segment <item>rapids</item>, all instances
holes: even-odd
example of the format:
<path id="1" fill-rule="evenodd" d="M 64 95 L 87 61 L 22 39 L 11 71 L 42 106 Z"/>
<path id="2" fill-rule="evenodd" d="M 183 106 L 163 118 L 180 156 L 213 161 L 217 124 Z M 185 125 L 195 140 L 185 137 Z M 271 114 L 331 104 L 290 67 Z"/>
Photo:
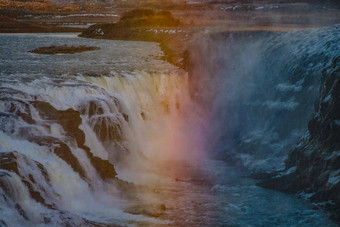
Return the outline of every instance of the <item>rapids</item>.
<path id="1" fill-rule="evenodd" d="M 82 39 L 73 34 L 1 34 L 0 39 L 0 145 L 0 226 L 134 226 L 138 225 L 157 226 L 271 226 L 286 223 L 292 226 L 333 226 L 323 211 L 315 210 L 311 204 L 291 196 L 255 186 L 256 181 L 246 177 L 222 161 L 210 160 L 209 155 L 205 153 L 208 122 L 206 112 L 193 102 L 189 93 L 189 79 L 187 73 L 164 61 L 158 44 L 154 43 Z M 35 48 L 54 44 L 100 46 L 100 50 L 69 55 L 38 55 L 27 52 Z"/>

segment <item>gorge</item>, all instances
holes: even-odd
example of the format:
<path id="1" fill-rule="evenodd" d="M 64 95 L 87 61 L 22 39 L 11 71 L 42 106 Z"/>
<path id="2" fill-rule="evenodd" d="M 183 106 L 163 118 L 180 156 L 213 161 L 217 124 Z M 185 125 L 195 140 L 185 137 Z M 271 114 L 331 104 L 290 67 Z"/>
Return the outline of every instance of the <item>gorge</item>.
<path id="1" fill-rule="evenodd" d="M 164 55 L 158 43 L 79 38 L 77 34 L 1 34 L 0 59 L 0 126 L 0 226 L 250 226 L 338 226 L 339 216 L 339 92 L 340 26 L 334 25 L 328 27 L 285 32 L 263 31 L 242 31 L 212 32 L 191 43 L 185 57 L 186 71 L 164 60 Z M 28 51 L 44 46 L 64 46 L 88 46 L 96 48 L 92 51 L 72 54 L 40 55 Z"/>

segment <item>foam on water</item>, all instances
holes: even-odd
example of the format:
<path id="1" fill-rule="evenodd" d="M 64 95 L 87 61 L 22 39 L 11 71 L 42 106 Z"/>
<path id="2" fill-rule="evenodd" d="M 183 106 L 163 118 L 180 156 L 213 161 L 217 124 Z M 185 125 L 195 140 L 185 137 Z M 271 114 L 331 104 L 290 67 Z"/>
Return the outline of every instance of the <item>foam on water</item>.
<path id="1" fill-rule="evenodd" d="M 189 92 L 189 79 L 187 73 L 161 60 L 162 53 L 157 44 L 152 43 L 81 39 L 73 35 L 28 34 L 22 35 L 0 35 L 0 42 L 6 45 L 0 45 L 0 168 L 0 225 L 17 226 L 91 226 L 99 223 L 110 225 L 184 225 L 246 225 L 260 219 L 259 224 L 278 223 L 266 217 L 278 215 L 278 219 L 287 220 L 290 210 L 296 211 L 298 217 L 308 206 L 295 198 L 256 187 L 254 181 L 241 177 L 239 173 L 220 161 L 206 160 L 207 115 L 191 99 Z M 98 46 L 100 50 L 69 55 L 42 56 L 26 52 L 40 46 L 66 44 Z M 312 211 L 301 216 L 305 220 L 309 219 L 318 224 L 329 224 L 322 213 Z M 270 210 L 277 205 L 276 198 L 290 205 L 284 208 L 284 216 Z M 95 162 L 105 167 L 101 170 Z M 273 201 L 266 201 L 268 195 Z M 289 88 L 281 85 L 281 90 Z M 261 209 L 261 200 L 265 208 Z M 117 172 L 116 178 L 113 171 Z"/>
<path id="2" fill-rule="evenodd" d="M 58 42 L 74 42 L 75 36 L 28 35 L 24 36 L 9 35 L 0 37 L 14 49 L 13 43 L 18 43 L 16 56 L 14 53 L 10 62 L 1 51 L 1 93 L 3 97 L 0 101 L 2 131 L 0 135 L 1 154 L 8 155 L 18 168 L 4 170 L 4 182 L 12 187 L 9 191 L 18 191 L 0 210 L 8 210 L 8 214 L 0 218 L 5 223 L 9 225 L 22 209 L 20 220 L 27 219 L 24 223 L 52 223 L 51 219 L 58 219 L 57 223 L 68 222 L 75 226 L 90 224 L 86 221 L 121 224 L 136 221 L 156 223 L 164 223 L 148 217 L 123 211 L 134 203 L 132 199 L 135 195 L 120 196 L 121 192 L 115 179 L 103 181 L 92 164 L 86 149 L 80 144 L 79 135 L 63 123 L 64 118 L 80 116 L 81 122 L 79 129 L 83 131 L 85 136 L 84 143 L 93 155 L 113 164 L 120 179 L 134 181 L 138 179 L 138 183 L 145 184 L 150 175 L 152 179 L 158 178 L 152 163 L 173 158 L 190 158 L 199 154 L 199 147 L 183 135 L 188 133 L 199 142 L 198 134 L 184 123 L 185 118 L 194 122 L 193 118 L 198 119 L 198 113 L 190 102 L 188 91 L 188 79 L 186 73 L 154 57 L 150 58 L 153 71 L 161 65 L 162 72 L 136 70 L 144 62 L 141 50 L 148 50 L 150 55 L 160 55 L 156 44 L 97 41 L 86 41 L 106 49 L 96 52 L 65 59 L 59 55 L 42 58 L 38 55 L 27 54 L 25 50 L 33 44 L 28 42 L 23 46 L 20 39 L 33 40 L 40 45 L 53 41 Z M 113 55 L 121 64 L 117 68 L 110 58 L 114 50 L 122 55 Z M 85 63 L 93 63 L 90 74 L 87 67 L 81 67 Z M 66 158 L 63 152 L 68 149 L 71 153 Z M 61 146 L 63 150 L 58 153 L 55 149 Z M 15 67 L 19 58 L 22 65 Z M 135 54 L 132 61 L 130 50 Z M 107 50 L 108 42 L 113 46 Z M 60 66 L 60 72 L 53 68 Z M 1 193 L 7 198 L 7 192 Z M 76 42 L 84 42 L 81 38 Z"/>

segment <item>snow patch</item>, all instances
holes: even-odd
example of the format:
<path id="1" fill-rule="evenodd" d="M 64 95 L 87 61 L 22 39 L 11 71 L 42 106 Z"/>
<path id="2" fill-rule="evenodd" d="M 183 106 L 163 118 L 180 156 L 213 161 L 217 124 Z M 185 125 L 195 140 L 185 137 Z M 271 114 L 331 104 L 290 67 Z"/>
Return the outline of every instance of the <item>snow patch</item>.
<path id="1" fill-rule="evenodd" d="M 340 156 L 340 151 L 333 151 L 330 156 L 324 158 L 325 160 L 329 160 L 335 158 L 333 157 L 337 157 Z"/>
<path id="2" fill-rule="evenodd" d="M 243 7 L 241 6 L 236 5 L 236 6 L 221 7 L 220 10 L 226 11 L 227 10 L 235 10 Z"/>
<path id="3" fill-rule="evenodd" d="M 323 102 L 327 102 L 326 103 L 330 102 L 332 98 L 331 95 L 332 94 L 327 95 L 323 100 Z"/>
<path id="4" fill-rule="evenodd" d="M 283 172 L 282 172 L 274 177 L 275 178 L 279 178 L 286 175 L 289 175 L 296 171 L 296 166 L 294 166 L 292 167 L 287 170 Z"/>
<path id="5" fill-rule="evenodd" d="M 289 91 L 297 92 L 301 91 L 302 87 L 301 85 L 294 84 L 284 83 L 280 83 L 282 84 L 278 84 L 276 87 L 277 90 L 280 91 L 284 92 Z"/>
<path id="6" fill-rule="evenodd" d="M 300 192 L 302 193 L 298 193 L 297 195 L 302 198 L 306 200 L 308 200 L 316 193 L 310 193 Z"/>
<path id="7" fill-rule="evenodd" d="M 287 102 L 277 100 L 275 101 L 270 100 L 263 103 L 263 105 L 270 109 L 283 110 L 295 110 L 299 104 L 299 103 L 292 100 L 286 101 Z"/>
<path id="8" fill-rule="evenodd" d="M 104 34 L 103 30 L 100 28 L 96 28 L 98 29 L 95 29 L 93 33 L 97 35 L 99 35 L 103 36 Z"/>
<path id="9" fill-rule="evenodd" d="M 173 34 L 185 32 L 182 30 L 178 30 L 172 29 L 166 30 L 160 29 L 162 30 L 154 29 L 150 29 L 145 32 L 151 32 L 156 34 L 158 33 L 162 33 Z"/>
<path id="10" fill-rule="evenodd" d="M 334 185 L 340 182 L 340 169 L 336 170 L 338 171 L 335 171 L 329 175 L 328 180 L 328 182 L 326 182 L 330 185 Z"/>

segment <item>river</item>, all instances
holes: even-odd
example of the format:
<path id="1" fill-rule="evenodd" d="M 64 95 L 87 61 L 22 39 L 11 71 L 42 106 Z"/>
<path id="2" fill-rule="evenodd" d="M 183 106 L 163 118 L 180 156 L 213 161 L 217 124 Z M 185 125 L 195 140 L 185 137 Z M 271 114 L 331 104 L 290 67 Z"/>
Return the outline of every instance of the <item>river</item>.
<path id="1" fill-rule="evenodd" d="M 328 214 L 315 208 L 305 200 L 256 186 L 256 180 L 248 178 L 225 162 L 212 159 L 206 152 L 206 136 L 209 120 L 205 112 L 190 99 L 188 76 L 186 72 L 162 60 L 162 53 L 158 44 L 154 43 L 88 39 L 78 38 L 76 34 L 0 34 L 0 41 L 0 156 L 0 226 L 290 226 L 337 226 L 327 219 Z M 63 44 L 97 46 L 100 50 L 69 55 L 40 55 L 27 52 L 38 47 Z M 118 176 L 112 177 L 112 169 L 104 170 L 96 165 L 93 157 L 98 157 L 102 166 L 113 165 Z M 84 141 L 80 142 L 80 136 L 84 134 Z"/>

